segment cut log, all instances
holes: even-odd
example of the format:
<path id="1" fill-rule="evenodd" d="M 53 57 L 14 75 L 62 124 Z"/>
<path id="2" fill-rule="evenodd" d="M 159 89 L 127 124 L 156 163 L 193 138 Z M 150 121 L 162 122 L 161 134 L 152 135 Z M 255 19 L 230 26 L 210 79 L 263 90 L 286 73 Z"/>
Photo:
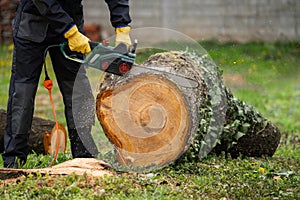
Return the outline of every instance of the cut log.
<path id="1" fill-rule="evenodd" d="M 250 106 L 236 99 L 224 85 L 220 73 L 215 65 L 207 55 L 200 56 L 192 53 L 176 52 L 166 52 L 153 55 L 139 66 L 150 70 L 135 72 L 134 67 L 128 75 L 121 77 L 107 74 L 100 86 L 100 90 L 96 102 L 96 109 L 97 115 L 107 137 L 116 148 L 116 162 L 121 165 L 140 167 L 159 166 L 164 166 L 180 158 L 198 160 L 210 152 L 219 153 L 223 151 L 236 155 L 241 154 L 252 156 L 273 155 L 279 143 L 280 135 L 278 128 L 259 114 Z M 197 87 L 185 87 L 177 80 L 167 75 L 171 73 L 194 80 L 199 83 Z"/>
<path id="2" fill-rule="evenodd" d="M 203 79 L 197 70 L 196 72 L 190 62 L 179 62 L 171 67 L 167 67 L 169 62 L 176 59 L 177 54 L 162 54 L 162 60 L 157 57 L 142 64 L 147 70 L 136 70 L 134 67 L 126 77 L 117 77 L 113 75 L 107 75 L 102 83 L 96 102 L 96 110 L 98 118 L 107 137 L 115 147 L 116 159 L 117 164 L 125 166 L 152 168 L 150 167 L 162 167 L 178 159 L 186 150 L 193 139 L 197 131 L 199 120 L 199 116 L 198 111 L 201 100 L 199 101 L 198 97 L 203 95 L 205 87 L 197 88 L 203 85 Z M 170 71 L 165 73 L 159 69 L 163 66 Z M 191 80 L 195 80 L 196 84 L 189 84 Z M 183 65 L 187 67 L 180 67 Z"/>
<path id="3" fill-rule="evenodd" d="M 29 143 L 29 152 L 33 151 L 38 154 L 43 154 L 45 153 L 44 140 L 44 134 L 47 135 L 47 132 L 50 138 L 51 129 L 52 130 L 56 122 L 37 117 L 34 117 L 33 120 L 32 124 L 32 128 L 30 132 Z M 4 149 L 4 132 L 6 124 L 6 111 L 2 109 L 0 109 L 0 153 L 2 153 Z M 55 149 L 55 142 L 54 144 L 53 143 Z"/>

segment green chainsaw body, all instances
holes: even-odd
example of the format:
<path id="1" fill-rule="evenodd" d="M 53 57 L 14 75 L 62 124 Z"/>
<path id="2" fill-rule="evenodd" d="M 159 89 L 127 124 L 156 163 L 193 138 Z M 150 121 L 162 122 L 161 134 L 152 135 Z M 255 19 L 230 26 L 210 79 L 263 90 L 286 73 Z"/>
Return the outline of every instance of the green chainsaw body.
<path id="1" fill-rule="evenodd" d="M 131 68 L 134 63 L 136 56 L 135 51 L 137 43 L 135 43 L 131 51 L 128 50 L 125 43 L 121 43 L 115 47 L 112 47 L 105 44 L 94 42 L 89 42 L 90 46 L 92 50 L 89 54 L 87 54 L 84 60 L 80 59 L 73 55 L 67 55 L 66 50 L 67 44 L 65 43 L 61 44 L 60 47 L 61 51 L 65 57 L 69 59 L 100 70 L 103 71 L 121 76 L 122 76 L 131 70 Z"/>

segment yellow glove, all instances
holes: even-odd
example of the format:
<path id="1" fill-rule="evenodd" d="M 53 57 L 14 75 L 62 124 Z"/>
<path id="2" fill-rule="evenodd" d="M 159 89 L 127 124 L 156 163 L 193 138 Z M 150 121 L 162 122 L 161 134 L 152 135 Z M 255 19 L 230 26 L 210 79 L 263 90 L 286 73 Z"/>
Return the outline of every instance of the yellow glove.
<path id="1" fill-rule="evenodd" d="M 68 44 L 71 51 L 76 51 L 81 53 L 86 54 L 92 51 L 91 50 L 89 43 L 89 38 L 88 38 L 78 31 L 78 29 L 76 25 L 75 25 L 67 31 L 64 35 L 64 37 L 68 40 Z"/>
<path id="2" fill-rule="evenodd" d="M 116 46 L 122 42 L 126 44 L 128 49 L 131 45 L 131 40 L 129 34 L 131 29 L 130 26 L 125 26 L 127 27 L 116 28 L 116 42 L 115 40 Z"/>

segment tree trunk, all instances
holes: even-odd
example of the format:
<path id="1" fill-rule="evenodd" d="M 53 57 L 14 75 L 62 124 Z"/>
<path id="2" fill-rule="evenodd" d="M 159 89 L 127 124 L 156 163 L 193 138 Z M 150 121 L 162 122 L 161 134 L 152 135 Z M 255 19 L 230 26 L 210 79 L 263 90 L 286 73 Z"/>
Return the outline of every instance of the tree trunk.
<path id="1" fill-rule="evenodd" d="M 115 147 L 116 162 L 122 165 L 128 165 L 138 167 L 148 167 L 152 165 L 164 166 L 180 158 L 193 159 L 199 159 L 211 152 L 219 153 L 223 151 L 230 153 L 234 156 L 241 154 L 251 156 L 273 155 L 279 143 L 280 137 L 280 132 L 273 124 L 265 119 L 250 106 L 236 99 L 224 85 L 218 69 L 207 55 L 201 56 L 192 53 L 174 52 L 166 52 L 153 55 L 146 61 L 139 66 L 134 66 L 130 73 L 123 77 L 107 74 L 100 87 L 96 102 L 97 114 L 99 120 L 107 137 Z M 189 84 L 191 79 L 198 83 Z M 147 70 L 135 70 L 143 67 Z"/>
<path id="2" fill-rule="evenodd" d="M 55 124 L 55 122 L 37 117 L 34 117 L 33 120 L 32 124 L 32 128 L 30 132 L 29 143 L 29 152 L 33 151 L 38 154 L 43 154 L 45 153 L 44 148 L 44 134 L 45 136 L 49 136 Z M 2 153 L 4 149 L 4 132 L 6 124 L 6 111 L 2 109 L 0 109 L 0 153 Z"/>

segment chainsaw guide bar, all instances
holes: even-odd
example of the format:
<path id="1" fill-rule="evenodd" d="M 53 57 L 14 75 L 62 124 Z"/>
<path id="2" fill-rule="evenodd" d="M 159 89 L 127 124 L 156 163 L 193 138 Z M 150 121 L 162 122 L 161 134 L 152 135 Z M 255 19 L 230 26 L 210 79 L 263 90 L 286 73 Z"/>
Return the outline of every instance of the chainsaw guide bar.
<path id="1" fill-rule="evenodd" d="M 177 84 L 182 87 L 189 88 L 197 88 L 199 85 L 200 84 L 196 81 L 192 79 L 179 75 L 169 72 L 160 70 L 158 69 L 148 68 L 136 65 L 134 65 L 130 71 L 129 74 L 136 75 L 144 73 L 152 73 L 160 75 L 164 75 L 171 80 L 172 80 Z M 163 69 L 163 66 L 162 67 Z"/>

